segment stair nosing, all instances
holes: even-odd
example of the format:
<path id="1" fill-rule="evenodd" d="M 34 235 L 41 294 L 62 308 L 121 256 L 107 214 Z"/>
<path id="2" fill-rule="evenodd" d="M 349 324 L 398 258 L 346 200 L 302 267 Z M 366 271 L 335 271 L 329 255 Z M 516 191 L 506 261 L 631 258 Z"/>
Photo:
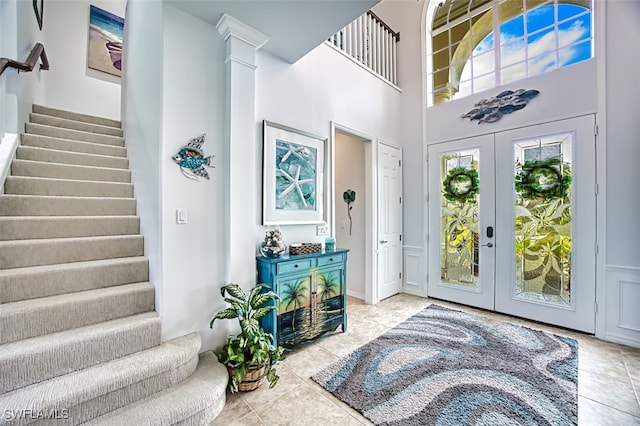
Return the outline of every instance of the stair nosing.
<path id="1" fill-rule="evenodd" d="M 132 263 L 147 262 L 149 261 L 147 257 L 143 255 L 139 256 L 133 256 L 82 261 L 44 265 L 29 266 L 7 269 L 0 269 L 0 276 L 8 276 L 33 273 L 62 270 L 67 269 L 81 269 L 85 267 L 91 267 L 95 265 L 105 265 L 123 263 Z"/>
<path id="2" fill-rule="evenodd" d="M 57 167 L 79 168 L 88 169 L 97 169 L 107 171 L 122 171 L 126 172 L 131 173 L 129 169 L 107 167 L 101 166 L 79 165 L 75 164 L 59 163 L 55 163 L 51 162 L 34 160 L 18 159 L 17 158 L 13 160 L 12 164 L 17 162 L 24 163 L 35 163 L 49 165 L 53 165 Z"/>
<path id="3" fill-rule="evenodd" d="M 109 121 L 113 123 L 117 123 L 118 124 L 109 127 L 121 128 L 123 121 L 105 117 L 95 115 L 76 112 L 48 106 L 34 103 L 32 106 L 31 112 L 34 113 L 33 108 L 41 108 L 70 114 L 75 115 L 81 116 L 85 118 L 92 119 L 96 119 Z M 57 115 L 38 113 L 39 114 L 55 117 L 64 118 Z M 78 121 L 83 121 L 79 120 L 75 120 Z"/>
<path id="4" fill-rule="evenodd" d="M 82 183 L 95 183 L 112 185 L 125 186 L 133 186 L 133 183 L 128 182 L 108 181 L 100 181 L 84 179 L 57 178 L 51 177 L 32 176 L 18 175 L 10 175 L 5 179 L 18 180 L 29 180 L 50 181 L 59 182 Z M 25 195 L 30 195 L 28 194 L 22 194 Z"/>
<path id="5" fill-rule="evenodd" d="M 138 234 L 114 235 L 83 237 L 48 238 L 21 240 L 8 240 L 0 241 L 0 249 L 2 246 L 21 245 L 30 245 L 41 244 L 47 242 L 54 242 L 64 240 L 65 243 L 74 242 L 78 243 L 103 240 L 113 240 L 136 239 L 143 239 L 142 234 L 136 233 Z"/>
<path id="6" fill-rule="evenodd" d="M 21 134 L 35 137 L 39 137 L 61 141 L 65 141 L 82 144 L 88 144 L 96 146 L 105 147 L 115 148 L 123 150 L 125 155 L 117 158 L 128 158 L 126 155 L 127 150 L 126 146 L 110 145 L 108 144 L 92 142 L 73 139 L 64 138 L 56 137 L 25 132 Z M 94 154 L 76 151 L 62 150 L 50 148 L 45 148 L 28 145 L 23 145 L 21 140 L 21 146 L 36 148 L 49 149 L 63 152 L 67 152 L 83 154 L 94 155 L 104 155 L 102 154 Z"/>

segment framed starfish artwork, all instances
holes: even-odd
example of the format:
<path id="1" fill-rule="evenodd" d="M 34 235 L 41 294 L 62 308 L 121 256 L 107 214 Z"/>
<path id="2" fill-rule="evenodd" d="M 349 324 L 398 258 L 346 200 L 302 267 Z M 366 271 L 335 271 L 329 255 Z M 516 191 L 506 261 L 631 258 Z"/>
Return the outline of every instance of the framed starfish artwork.
<path id="1" fill-rule="evenodd" d="M 313 224 L 325 222 L 325 155 L 327 139 L 302 131 L 264 120 L 263 127 L 263 225 Z"/>

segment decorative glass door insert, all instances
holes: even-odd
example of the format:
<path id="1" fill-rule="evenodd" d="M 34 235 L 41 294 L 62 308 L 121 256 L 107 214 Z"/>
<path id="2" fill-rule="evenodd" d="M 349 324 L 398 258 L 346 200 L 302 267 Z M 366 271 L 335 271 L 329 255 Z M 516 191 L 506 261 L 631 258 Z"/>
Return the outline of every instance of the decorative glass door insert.
<path id="1" fill-rule="evenodd" d="M 515 272 L 514 297 L 521 299 L 556 305 L 572 306 L 571 289 L 572 220 L 571 197 L 571 152 L 573 140 L 573 132 L 514 142 L 515 186 Z"/>
<path id="2" fill-rule="evenodd" d="M 471 149 L 440 154 L 442 191 L 441 200 L 441 228 L 440 235 L 441 257 L 441 282 L 448 284 L 474 288 L 478 288 L 479 264 L 479 192 L 478 170 L 479 164 L 479 150 Z"/>

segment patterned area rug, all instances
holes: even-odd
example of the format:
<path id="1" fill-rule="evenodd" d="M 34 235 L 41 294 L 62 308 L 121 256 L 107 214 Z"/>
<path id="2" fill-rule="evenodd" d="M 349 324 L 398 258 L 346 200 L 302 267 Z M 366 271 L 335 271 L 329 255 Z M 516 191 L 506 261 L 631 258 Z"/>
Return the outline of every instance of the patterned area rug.
<path id="1" fill-rule="evenodd" d="M 578 345 L 576 340 L 511 324 L 486 319 L 437 305 L 431 305 L 422 311 L 314 375 L 312 379 L 377 425 L 551 425 L 556 426 L 577 424 L 577 381 Z"/>

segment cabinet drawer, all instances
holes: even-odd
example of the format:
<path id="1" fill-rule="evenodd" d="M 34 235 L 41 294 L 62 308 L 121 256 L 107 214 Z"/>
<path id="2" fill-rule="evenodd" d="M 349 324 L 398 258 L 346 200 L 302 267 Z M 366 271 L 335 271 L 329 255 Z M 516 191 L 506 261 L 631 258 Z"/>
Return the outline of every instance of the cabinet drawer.
<path id="1" fill-rule="evenodd" d="M 307 270 L 312 266 L 312 259 L 304 259 L 297 261 L 292 261 L 282 262 L 277 264 L 277 273 L 281 274 L 300 271 Z"/>
<path id="2" fill-rule="evenodd" d="M 332 264 L 341 263 L 343 262 L 343 254 L 339 254 L 331 255 L 318 258 L 317 263 L 318 261 L 318 266 L 328 265 Z"/>

